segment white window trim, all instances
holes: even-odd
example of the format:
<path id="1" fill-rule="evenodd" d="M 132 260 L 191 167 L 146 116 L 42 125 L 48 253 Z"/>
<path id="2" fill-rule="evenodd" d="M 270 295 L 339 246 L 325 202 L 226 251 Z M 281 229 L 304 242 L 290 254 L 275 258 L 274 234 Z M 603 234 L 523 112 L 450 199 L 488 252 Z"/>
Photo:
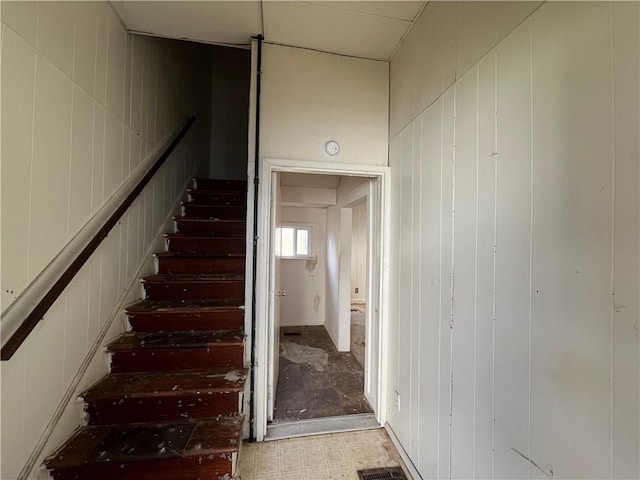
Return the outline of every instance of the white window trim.
<path id="1" fill-rule="evenodd" d="M 283 222 L 277 227 L 280 229 L 285 228 L 304 229 L 308 230 L 309 234 L 308 243 L 308 255 L 297 255 L 289 256 L 279 255 L 278 258 L 285 260 L 307 260 L 315 258 L 313 254 L 313 229 L 314 225 L 309 223 L 291 222 Z M 297 236 L 294 235 L 294 242 L 297 242 Z M 296 249 L 296 245 L 294 245 L 294 250 Z"/>

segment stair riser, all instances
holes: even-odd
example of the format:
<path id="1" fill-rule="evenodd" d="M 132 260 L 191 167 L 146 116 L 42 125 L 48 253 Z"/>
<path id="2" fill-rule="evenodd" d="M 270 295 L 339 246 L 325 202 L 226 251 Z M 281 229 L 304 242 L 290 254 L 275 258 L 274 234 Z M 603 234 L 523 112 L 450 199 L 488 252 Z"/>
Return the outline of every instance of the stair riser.
<path id="1" fill-rule="evenodd" d="M 52 475 L 55 480 L 77 480 L 81 479 L 102 480 L 184 480 L 188 479 L 209 480 L 216 480 L 227 473 L 230 477 L 233 469 L 233 454 L 221 454 L 219 455 L 205 455 L 180 459 L 173 458 L 167 459 L 151 459 L 146 461 L 130 462 L 104 462 L 100 464 L 86 465 L 52 471 Z"/>
<path id="2" fill-rule="evenodd" d="M 231 180 L 209 179 L 196 179 L 194 182 L 195 189 L 230 192 L 230 191 L 237 192 L 247 192 L 247 181 Z"/>
<path id="3" fill-rule="evenodd" d="M 231 298 L 244 298 L 244 281 L 232 281 L 221 281 L 201 283 L 177 282 L 153 283 L 147 283 L 143 284 L 145 294 L 145 298 L 153 300 L 186 300 L 211 299 L 215 300 Z"/>
<path id="4" fill-rule="evenodd" d="M 189 199 L 195 203 L 203 204 L 216 205 L 242 206 L 246 206 L 246 195 L 243 191 L 242 193 L 230 192 L 225 193 L 219 192 L 205 192 L 196 190 L 189 193 Z"/>
<path id="5" fill-rule="evenodd" d="M 213 392 L 169 397 L 164 396 L 139 398 L 133 397 L 112 398 L 88 403 L 85 408 L 88 415 L 88 425 L 106 425 L 143 422 L 155 422 L 188 418 L 201 418 L 239 414 L 241 392 Z"/>
<path id="6" fill-rule="evenodd" d="M 182 219 L 176 219 L 176 232 L 188 235 L 207 236 L 236 236 L 244 238 L 245 234 L 245 226 L 244 222 L 202 222 L 192 221 L 187 218 Z"/>
<path id="7" fill-rule="evenodd" d="M 168 251 L 175 252 L 201 253 L 214 254 L 235 254 L 243 255 L 246 251 L 246 242 L 244 237 L 226 238 L 201 238 L 185 237 L 177 238 L 168 238 L 166 241 Z"/>
<path id="8" fill-rule="evenodd" d="M 241 219 L 245 217 L 246 211 L 245 207 L 224 206 L 206 205 L 202 205 L 184 204 L 183 207 L 184 215 L 188 217 L 213 218 L 226 219 Z"/>
<path id="9" fill-rule="evenodd" d="M 245 273 L 245 257 L 232 257 L 214 258 L 198 257 L 194 258 L 186 257 L 158 257 L 158 273 L 163 274 L 241 274 Z"/>
<path id="10" fill-rule="evenodd" d="M 177 313 L 169 313 L 129 314 L 128 317 L 133 330 L 140 332 L 173 331 L 185 331 L 194 330 L 198 331 L 217 330 L 242 330 L 244 323 L 244 315 L 242 311 L 232 311 L 228 312 L 213 312 L 181 314 Z"/>
<path id="11" fill-rule="evenodd" d="M 243 368 L 243 345 L 213 345 L 208 348 L 175 348 L 155 349 L 147 348 L 143 350 L 111 352 L 111 373 L 195 370 L 223 367 L 236 368 Z"/>

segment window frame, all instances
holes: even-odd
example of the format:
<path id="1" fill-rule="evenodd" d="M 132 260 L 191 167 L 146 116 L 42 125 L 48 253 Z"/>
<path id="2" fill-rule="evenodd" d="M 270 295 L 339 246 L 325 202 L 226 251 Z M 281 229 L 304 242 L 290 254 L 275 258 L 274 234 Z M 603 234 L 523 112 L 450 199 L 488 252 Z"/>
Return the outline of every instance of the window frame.
<path id="1" fill-rule="evenodd" d="M 282 222 L 276 229 L 276 236 L 278 244 L 277 243 L 275 251 L 278 258 L 288 260 L 308 260 L 314 258 L 312 253 L 313 241 L 313 224 L 290 222 Z M 282 228 L 294 228 L 294 246 L 293 244 L 294 255 L 290 256 L 282 255 Z M 308 253 L 305 255 L 299 255 L 294 253 L 297 251 L 297 234 L 298 230 L 306 230 L 308 233 Z"/>

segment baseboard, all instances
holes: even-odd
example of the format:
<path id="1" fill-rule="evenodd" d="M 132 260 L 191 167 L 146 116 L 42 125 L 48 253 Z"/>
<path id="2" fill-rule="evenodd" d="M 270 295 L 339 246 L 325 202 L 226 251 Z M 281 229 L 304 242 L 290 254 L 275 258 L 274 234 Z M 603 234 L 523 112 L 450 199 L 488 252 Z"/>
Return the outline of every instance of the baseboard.
<path id="1" fill-rule="evenodd" d="M 384 427 L 393 443 L 400 455 L 407 469 L 414 480 L 422 480 L 422 477 L 417 470 L 396 435 L 392 428 L 391 428 L 387 422 Z"/>
<path id="2" fill-rule="evenodd" d="M 164 233 L 173 227 L 174 208 L 167 216 L 160 226 L 144 255 L 129 284 L 123 289 L 107 319 L 95 339 L 86 356 L 41 436 L 19 475 L 17 480 L 26 480 L 43 460 L 47 453 L 43 453 L 48 444 L 50 438 L 67 408 L 73 408 L 78 394 L 81 393 L 79 387 L 81 381 L 94 361 L 100 361 L 95 356 L 103 354 L 101 348 L 107 334 L 113 326 L 114 322 L 118 317 L 122 320 L 123 310 L 128 303 L 127 299 L 134 288 L 140 289 L 139 279 L 153 254 L 158 248 L 159 243 L 164 241 L 163 237 Z M 178 205 L 180 200 L 185 197 L 187 189 L 192 181 L 193 171 L 181 190 L 180 194 L 173 199 L 173 205 Z"/>

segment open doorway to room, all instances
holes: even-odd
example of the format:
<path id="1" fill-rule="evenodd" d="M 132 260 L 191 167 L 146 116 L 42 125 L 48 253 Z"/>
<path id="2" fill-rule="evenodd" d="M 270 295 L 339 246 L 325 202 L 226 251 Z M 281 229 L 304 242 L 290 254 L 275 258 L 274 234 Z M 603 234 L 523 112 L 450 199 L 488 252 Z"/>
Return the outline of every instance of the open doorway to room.
<path id="1" fill-rule="evenodd" d="M 378 426 L 380 349 L 380 310 L 376 300 L 371 310 L 369 299 L 379 298 L 381 265 L 380 178 L 367 176 L 301 173 L 284 171 L 273 173 L 271 179 L 269 305 L 267 396 L 267 437 L 272 438 L 299 434 Z"/>

